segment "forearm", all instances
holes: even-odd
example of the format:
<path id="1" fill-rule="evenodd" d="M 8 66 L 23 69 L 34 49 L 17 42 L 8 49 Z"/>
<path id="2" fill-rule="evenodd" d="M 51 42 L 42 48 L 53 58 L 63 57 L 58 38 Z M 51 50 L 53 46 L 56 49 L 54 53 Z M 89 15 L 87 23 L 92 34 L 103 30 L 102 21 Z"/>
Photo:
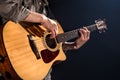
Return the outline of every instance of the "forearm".
<path id="1" fill-rule="evenodd" d="M 35 12 L 29 11 L 29 14 L 23 21 L 36 23 L 44 23 L 45 21 L 46 19 L 47 21 L 47 17 L 43 14 L 42 14 Z"/>

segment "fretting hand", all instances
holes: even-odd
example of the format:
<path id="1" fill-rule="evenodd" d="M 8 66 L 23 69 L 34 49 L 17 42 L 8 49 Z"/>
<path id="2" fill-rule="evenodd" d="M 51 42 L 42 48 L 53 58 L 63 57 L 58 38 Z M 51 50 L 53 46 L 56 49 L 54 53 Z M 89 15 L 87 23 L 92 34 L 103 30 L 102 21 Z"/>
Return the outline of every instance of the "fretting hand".
<path id="1" fill-rule="evenodd" d="M 82 46 L 89 40 L 90 36 L 90 31 L 85 27 L 84 27 L 79 30 L 79 31 L 81 35 L 75 42 L 74 45 L 74 49 L 78 49 Z"/>

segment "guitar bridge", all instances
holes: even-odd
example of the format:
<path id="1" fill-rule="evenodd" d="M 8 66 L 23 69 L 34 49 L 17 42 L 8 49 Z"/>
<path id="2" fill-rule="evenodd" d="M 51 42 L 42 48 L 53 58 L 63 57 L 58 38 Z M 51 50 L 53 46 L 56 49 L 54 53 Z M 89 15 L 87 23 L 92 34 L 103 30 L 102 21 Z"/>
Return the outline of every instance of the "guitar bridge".
<path id="1" fill-rule="evenodd" d="M 35 43 L 33 37 L 32 39 L 32 35 L 29 34 L 28 36 L 27 34 L 29 42 L 31 48 L 37 59 L 40 59 L 39 51 L 38 50 Z"/>

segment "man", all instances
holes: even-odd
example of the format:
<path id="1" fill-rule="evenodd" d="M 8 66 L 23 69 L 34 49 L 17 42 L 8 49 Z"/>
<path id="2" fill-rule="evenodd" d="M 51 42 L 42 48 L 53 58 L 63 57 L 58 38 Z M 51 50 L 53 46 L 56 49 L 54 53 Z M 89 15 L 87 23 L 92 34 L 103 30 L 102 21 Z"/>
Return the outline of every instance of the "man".
<path id="1" fill-rule="evenodd" d="M 0 16 L 2 17 L 3 23 L 7 22 L 7 21 L 11 20 L 15 22 L 26 22 L 39 23 L 43 25 L 50 33 L 51 31 L 51 36 L 49 37 L 54 38 L 55 38 L 57 34 L 58 28 L 57 24 L 54 20 L 50 19 L 47 15 L 47 11 L 45 7 L 46 6 L 48 6 L 48 1 L 46 0 L 1 0 L 0 3 Z M 63 48 L 64 46 L 64 51 L 69 50 L 79 49 L 82 46 L 89 40 L 90 35 L 90 31 L 88 31 L 88 29 L 84 27 L 83 29 L 82 27 L 79 31 L 81 35 L 82 36 L 74 41 L 76 42 L 65 42 Z M 45 80 L 51 80 L 50 74 L 49 72 L 48 76 L 46 76 Z"/>

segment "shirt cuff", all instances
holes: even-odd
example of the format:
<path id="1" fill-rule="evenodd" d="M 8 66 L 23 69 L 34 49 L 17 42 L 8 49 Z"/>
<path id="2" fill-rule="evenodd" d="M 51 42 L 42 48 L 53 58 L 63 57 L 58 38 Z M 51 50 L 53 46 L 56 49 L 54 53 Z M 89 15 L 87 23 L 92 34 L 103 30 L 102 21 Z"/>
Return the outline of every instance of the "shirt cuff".
<path id="1" fill-rule="evenodd" d="M 16 20 L 16 22 L 18 22 L 22 21 L 30 14 L 30 10 L 29 10 L 26 8 L 22 7 L 20 11 Z"/>

